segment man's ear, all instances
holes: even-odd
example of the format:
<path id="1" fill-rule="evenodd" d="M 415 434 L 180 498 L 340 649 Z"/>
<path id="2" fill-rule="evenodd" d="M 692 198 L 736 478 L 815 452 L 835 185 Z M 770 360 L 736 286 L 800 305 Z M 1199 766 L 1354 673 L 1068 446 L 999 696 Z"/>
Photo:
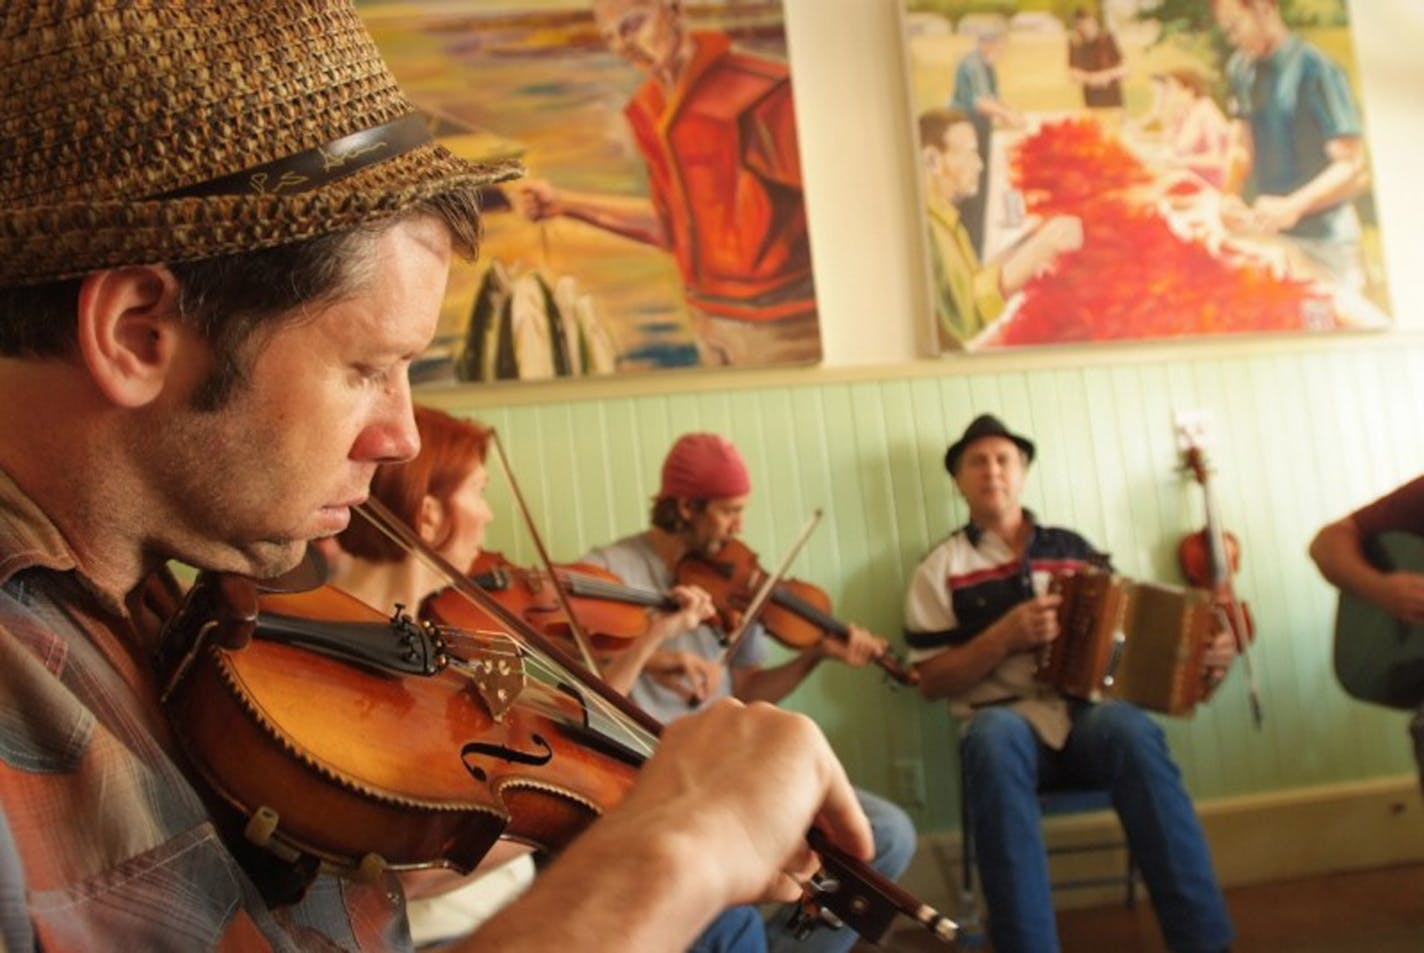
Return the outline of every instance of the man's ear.
<path id="1" fill-rule="evenodd" d="M 941 170 L 943 159 L 940 150 L 931 146 L 923 146 L 921 151 L 925 166 L 928 171 L 933 174 L 938 174 Z"/>
<path id="2" fill-rule="evenodd" d="M 161 266 L 140 266 L 98 272 L 85 278 L 80 288 L 77 322 L 77 341 L 80 354 L 98 388 L 114 404 L 125 407 L 141 407 L 160 395 L 173 370 L 179 343 L 179 286 L 171 271 Z"/>

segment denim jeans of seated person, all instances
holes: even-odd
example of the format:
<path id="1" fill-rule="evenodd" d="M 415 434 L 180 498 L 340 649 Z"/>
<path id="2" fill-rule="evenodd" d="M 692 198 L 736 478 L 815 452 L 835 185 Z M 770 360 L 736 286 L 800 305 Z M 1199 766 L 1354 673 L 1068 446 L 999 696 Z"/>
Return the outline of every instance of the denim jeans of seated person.
<path id="1" fill-rule="evenodd" d="M 964 782 L 980 876 L 988 906 L 990 938 L 997 953 L 1052 953 L 1059 950 L 1047 858 L 1037 795 L 1039 788 L 1080 786 L 1107 788 L 1148 890 L 1168 948 L 1179 953 L 1217 953 L 1230 947 L 1234 932 L 1201 826 L 1159 725 L 1142 710 L 1126 703 L 1077 704 L 1072 712 L 1073 728 L 1061 752 L 1043 745 L 1025 719 L 1009 708 L 987 708 L 976 714 L 963 738 Z"/>
<path id="2" fill-rule="evenodd" d="M 760 916 L 756 908 L 748 906 L 738 906 L 727 909 L 716 918 L 688 949 L 687 953 L 766 953 L 766 939 Z"/>

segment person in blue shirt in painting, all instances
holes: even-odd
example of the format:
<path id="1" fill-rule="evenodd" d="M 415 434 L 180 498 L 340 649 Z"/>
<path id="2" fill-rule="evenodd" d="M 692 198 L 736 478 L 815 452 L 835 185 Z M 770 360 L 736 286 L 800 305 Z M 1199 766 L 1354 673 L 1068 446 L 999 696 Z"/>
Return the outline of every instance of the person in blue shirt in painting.
<path id="1" fill-rule="evenodd" d="M 960 214 L 976 254 L 983 254 L 984 213 L 989 162 L 990 136 L 996 122 L 1008 127 L 1019 128 L 1026 124 L 1023 115 L 1006 104 L 1001 97 L 995 64 L 1004 49 L 1006 38 L 1002 29 L 992 28 L 980 33 L 973 49 L 961 59 L 956 69 L 953 91 L 948 106 L 969 116 L 974 126 L 982 165 L 977 191 L 961 205 Z"/>
<path id="2" fill-rule="evenodd" d="M 1360 222 L 1352 201 L 1369 185 L 1360 114 L 1343 69 L 1318 48 L 1304 41 L 1285 24 L 1278 0 L 1212 0 L 1216 21 L 1235 51 L 1227 65 L 1235 115 L 1239 119 L 1251 159 L 1244 195 L 1251 203 L 1228 203 L 1223 212 L 1224 224 L 1235 230 L 1288 235 L 1334 281 L 1357 290 L 1365 285 Z"/>

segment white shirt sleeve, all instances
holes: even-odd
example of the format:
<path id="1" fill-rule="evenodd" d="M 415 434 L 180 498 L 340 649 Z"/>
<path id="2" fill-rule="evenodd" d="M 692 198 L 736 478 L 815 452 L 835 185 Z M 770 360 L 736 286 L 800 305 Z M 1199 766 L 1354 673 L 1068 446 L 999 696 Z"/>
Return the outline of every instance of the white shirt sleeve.
<path id="1" fill-rule="evenodd" d="M 942 545 L 935 550 L 917 567 L 906 595 L 904 613 L 904 626 L 908 632 L 940 632 L 953 629 L 958 625 L 947 583 L 948 557 L 948 545 Z M 940 649 L 911 649 L 910 660 L 916 662 L 937 654 Z"/>

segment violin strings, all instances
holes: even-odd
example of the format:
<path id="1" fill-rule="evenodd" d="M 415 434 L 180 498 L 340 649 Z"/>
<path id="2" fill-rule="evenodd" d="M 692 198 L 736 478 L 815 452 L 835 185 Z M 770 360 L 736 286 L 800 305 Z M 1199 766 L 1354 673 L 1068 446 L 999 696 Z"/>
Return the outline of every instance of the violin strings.
<path id="1" fill-rule="evenodd" d="M 430 552 L 422 540 L 382 504 L 373 497 L 354 508 L 379 532 L 417 558 L 448 582 L 454 590 L 482 609 L 488 609 L 467 589 L 468 580 L 436 554 Z M 517 631 L 507 635 L 530 664 L 530 669 L 558 684 L 575 686 L 584 684 L 584 679 L 561 662 L 519 638 Z M 655 747 L 647 730 L 635 723 L 614 705 L 595 692 L 580 693 L 583 702 L 636 738 L 647 755 Z"/>
<path id="2" fill-rule="evenodd" d="M 543 683 L 553 686 L 577 684 L 577 677 L 565 666 L 509 633 L 490 633 L 457 629 L 447 626 L 435 626 L 436 631 L 449 647 L 456 648 L 466 645 L 478 647 L 484 657 L 512 659 L 523 659 L 527 671 Z M 653 737 L 640 727 L 627 721 L 619 710 L 595 693 L 580 697 L 585 703 L 632 735 L 641 754 L 649 757 L 656 745 Z M 466 666 L 474 660 L 461 656 L 456 657 Z M 508 643 L 509 648 L 503 647 L 503 643 Z"/>

